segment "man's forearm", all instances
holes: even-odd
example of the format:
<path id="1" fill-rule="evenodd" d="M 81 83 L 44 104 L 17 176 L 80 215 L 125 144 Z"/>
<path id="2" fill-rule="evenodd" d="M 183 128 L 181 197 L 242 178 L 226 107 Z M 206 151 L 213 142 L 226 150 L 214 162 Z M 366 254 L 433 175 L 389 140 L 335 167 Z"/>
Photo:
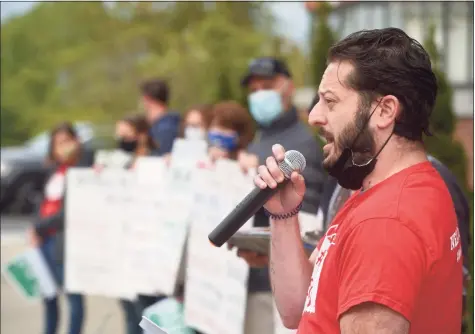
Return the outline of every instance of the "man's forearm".
<path id="1" fill-rule="evenodd" d="M 271 253 L 269 269 L 271 278 L 272 289 L 276 304 L 284 324 L 287 328 L 297 328 L 303 309 L 312 272 L 312 266 L 304 250 L 301 238 L 298 220 L 296 216 L 285 220 L 271 221 L 271 229 L 272 233 L 271 246 Z"/>

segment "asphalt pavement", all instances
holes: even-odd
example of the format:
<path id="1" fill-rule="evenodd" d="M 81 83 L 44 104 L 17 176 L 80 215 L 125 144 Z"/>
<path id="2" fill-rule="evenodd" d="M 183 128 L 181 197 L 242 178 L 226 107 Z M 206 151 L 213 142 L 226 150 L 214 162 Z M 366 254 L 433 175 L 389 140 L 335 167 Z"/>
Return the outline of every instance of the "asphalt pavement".
<path id="1" fill-rule="evenodd" d="M 1 292 L 0 296 L 1 302 L 1 322 L 0 332 L 3 334 L 39 334 L 43 332 L 42 328 L 43 324 L 43 309 L 40 301 L 28 301 L 14 289 L 5 279 L 2 274 L 1 283 Z M 122 313 L 117 300 L 108 298 L 88 296 L 86 300 L 86 317 L 84 334 L 125 334 L 125 326 Z M 24 251 L 28 247 L 25 236 L 27 228 L 31 223 L 31 218 L 27 217 L 14 217 L 2 216 L 0 225 L 1 245 L 1 250 L 0 254 L 2 266 L 7 261 Z M 64 299 L 60 296 L 61 312 L 60 329 L 58 334 L 67 333 L 67 304 Z"/>

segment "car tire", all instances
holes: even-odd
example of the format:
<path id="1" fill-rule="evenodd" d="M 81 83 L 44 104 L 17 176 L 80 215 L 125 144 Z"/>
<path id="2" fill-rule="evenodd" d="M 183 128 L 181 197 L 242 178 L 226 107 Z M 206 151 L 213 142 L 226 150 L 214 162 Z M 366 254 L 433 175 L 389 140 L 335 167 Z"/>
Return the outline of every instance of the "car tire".
<path id="1" fill-rule="evenodd" d="M 41 197 L 41 191 L 38 186 L 36 180 L 32 179 L 27 178 L 27 179 L 22 180 L 16 188 L 14 197 L 9 207 L 9 211 L 14 214 L 22 215 L 27 214 L 32 214 L 36 208 Z"/>

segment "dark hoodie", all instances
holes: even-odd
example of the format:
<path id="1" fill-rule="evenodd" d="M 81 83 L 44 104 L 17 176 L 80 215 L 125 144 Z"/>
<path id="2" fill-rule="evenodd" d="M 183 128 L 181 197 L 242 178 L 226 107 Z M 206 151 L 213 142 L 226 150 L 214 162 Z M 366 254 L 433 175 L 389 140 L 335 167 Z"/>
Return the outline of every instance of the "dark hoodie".
<path id="1" fill-rule="evenodd" d="M 179 114 L 174 112 L 168 112 L 153 123 L 150 129 L 150 134 L 153 140 L 158 144 L 158 148 L 153 153 L 153 155 L 160 156 L 171 152 L 174 140 L 178 136 L 180 124 L 181 119 Z"/>
<path id="2" fill-rule="evenodd" d="M 248 148 L 248 152 L 257 155 L 259 159 L 259 164 L 265 164 L 266 159 L 272 152 L 272 146 L 277 143 L 282 145 L 287 150 L 296 150 L 301 152 L 306 159 L 306 167 L 303 173 L 306 184 L 306 190 L 303 201 L 302 211 L 309 213 L 317 214 L 320 203 L 320 198 L 326 176 L 322 166 L 323 157 L 322 150 L 311 130 L 300 121 L 295 106 L 290 110 L 284 113 L 268 127 L 260 127 L 259 131 L 253 141 Z M 270 285 L 268 268 L 251 268 L 249 278 L 249 293 L 271 291 Z M 261 208 L 256 214 L 254 218 L 254 226 L 260 227 L 269 226 L 269 220 Z"/>

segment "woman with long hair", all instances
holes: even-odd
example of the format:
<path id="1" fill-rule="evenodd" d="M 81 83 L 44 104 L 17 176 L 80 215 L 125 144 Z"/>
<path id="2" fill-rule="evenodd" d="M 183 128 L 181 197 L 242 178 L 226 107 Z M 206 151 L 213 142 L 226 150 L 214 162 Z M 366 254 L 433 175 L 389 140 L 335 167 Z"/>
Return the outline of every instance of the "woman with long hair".
<path id="1" fill-rule="evenodd" d="M 59 287 L 63 287 L 64 279 L 64 234 L 65 212 L 66 174 L 70 167 L 88 167 L 92 165 L 92 156 L 83 150 L 77 134 L 72 124 L 65 122 L 55 127 L 50 134 L 50 143 L 48 157 L 48 162 L 54 166 L 54 171 L 47 181 L 44 190 L 44 196 L 34 226 L 30 231 L 30 245 L 39 247 Z M 82 294 L 66 293 L 69 306 L 69 328 L 67 334 L 80 334 L 84 324 L 84 303 Z M 54 334 L 58 333 L 59 309 L 57 297 L 44 300 L 45 320 L 44 334 Z"/>

